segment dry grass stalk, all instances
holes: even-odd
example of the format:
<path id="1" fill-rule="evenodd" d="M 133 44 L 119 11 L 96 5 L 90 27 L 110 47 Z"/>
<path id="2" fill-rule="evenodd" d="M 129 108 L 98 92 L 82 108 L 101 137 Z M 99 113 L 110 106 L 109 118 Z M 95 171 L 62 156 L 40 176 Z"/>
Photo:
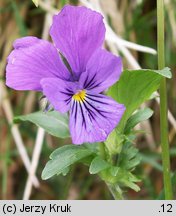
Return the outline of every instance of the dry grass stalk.
<path id="1" fill-rule="evenodd" d="M 34 177 L 38 166 L 40 156 L 43 144 L 44 136 L 45 136 L 45 132 L 42 128 L 38 128 L 37 135 L 33 152 L 31 165 L 30 169 L 30 173 L 29 173 L 25 188 L 23 198 L 24 200 L 28 200 L 30 197 L 32 190 L 32 181 L 33 175 Z M 50 21 L 51 23 L 52 17 L 52 16 L 50 12 L 47 12 L 45 16 L 45 20 L 43 28 L 42 39 L 47 40 L 49 35 Z M 49 0 L 46 4 L 50 7 L 50 2 Z"/>
<path id="2" fill-rule="evenodd" d="M 0 81 L 0 93 L 1 91 L 0 99 L 0 103 L 4 111 L 8 122 L 11 127 L 11 132 L 18 150 L 23 162 L 27 172 L 29 172 L 30 164 L 30 160 L 27 153 L 26 149 L 21 136 L 18 126 L 13 124 L 13 120 L 14 114 L 13 116 L 12 106 L 8 98 L 8 95 L 6 87 L 4 84 L 4 83 L 1 79 Z M 12 46 L 12 42 L 17 36 L 15 32 L 10 39 L 9 37 L 8 43 L 5 46 L 3 55 L 2 60 L 0 64 L 0 74 L 3 78 L 3 71 L 5 70 L 6 60 L 7 57 L 11 50 Z M 36 177 L 35 176 L 32 180 L 35 187 L 38 187 L 38 181 Z M 8 27 L 7 30 L 9 30 Z M 6 34 L 6 33 L 7 32 L 3 33 Z"/>

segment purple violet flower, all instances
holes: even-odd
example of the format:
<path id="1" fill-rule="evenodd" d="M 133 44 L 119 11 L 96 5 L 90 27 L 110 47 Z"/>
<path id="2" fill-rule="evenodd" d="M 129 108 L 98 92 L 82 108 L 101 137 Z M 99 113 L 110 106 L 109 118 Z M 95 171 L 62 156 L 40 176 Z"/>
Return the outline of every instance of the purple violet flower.
<path id="1" fill-rule="evenodd" d="M 109 134 L 118 124 L 123 114 L 125 109 L 124 105 L 118 103 L 109 97 L 102 94 L 101 93 L 113 84 L 119 79 L 122 69 L 122 65 L 121 58 L 115 56 L 109 52 L 101 48 L 105 37 L 105 27 L 103 23 L 103 18 L 100 14 L 85 7 L 65 6 L 59 14 L 54 16 L 52 25 L 50 30 L 50 34 L 55 44 L 34 37 L 26 37 L 16 40 L 13 45 L 14 49 L 10 54 L 8 58 L 8 62 L 6 70 L 6 85 L 17 90 L 29 90 L 42 91 L 56 111 L 64 113 L 69 111 L 69 124 L 72 140 L 74 144 L 81 144 L 85 142 L 100 142 L 105 140 Z M 65 65 L 60 57 L 59 52 L 66 58 L 72 70 L 70 70 Z"/>

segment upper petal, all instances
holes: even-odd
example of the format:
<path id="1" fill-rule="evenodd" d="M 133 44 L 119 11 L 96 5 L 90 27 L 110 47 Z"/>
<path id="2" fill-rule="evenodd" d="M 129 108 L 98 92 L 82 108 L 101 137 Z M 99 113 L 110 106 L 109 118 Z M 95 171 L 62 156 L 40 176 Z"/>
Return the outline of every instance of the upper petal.
<path id="1" fill-rule="evenodd" d="M 119 122 L 123 114 L 125 109 L 124 105 L 120 104 L 119 104 L 110 98 L 101 94 L 95 94 L 87 92 L 86 99 L 82 102 L 76 102 L 76 101 L 72 99 L 71 105 L 70 118 L 69 127 L 70 125 L 70 131 L 73 143 L 76 144 L 81 144 L 85 142 L 98 142 L 105 141 L 110 132 L 114 129 Z"/>
<path id="2" fill-rule="evenodd" d="M 105 27 L 103 22 L 103 18 L 100 14 L 85 7 L 65 6 L 60 13 L 53 18 L 53 23 L 50 30 L 50 34 L 55 44 L 61 51 L 68 61 L 74 73 L 79 76 L 81 72 L 85 71 L 86 64 L 93 53 L 97 48 L 101 47 L 104 40 L 105 34 Z"/>
<path id="3" fill-rule="evenodd" d="M 63 79 L 69 79 L 70 74 L 60 59 L 56 48 L 49 42 L 39 39 L 35 37 L 23 37 L 25 38 L 18 39 L 14 42 L 13 47 L 14 45 L 14 50 L 10 54 L 8 58 L 8 63 L 6 69 L 6 85 L 17 90 L 38 90 L 38 91 L 42 90 L 40 83 L 40 79 L 47 77 L 59 77 Z"/>
<path id="4" fill-rule="evenodd" d="M 93 55 L 88 62 L 86 69 L 86 72 L 85 72 L 81 74 L 79 82 L 85 87 L 83 88 L 90 90 L 95 93 L 99 93 L 105 90 L 116 82 L 119 78 L 122 71 L 122 63 L 121 58 L 114 55 L 107 51 L 102 49 L 98 49 Z"/>
<path id="5" fill-rule="evenodd" d="M 44 96 L 45 95 L 54 108 L 54 109 L 63 113 L 68 111 L 70 108 L 70 104 L 71 100 L 76 88 L 76 83 L 71 82 L 67 81 L 57 78 L 46 78 L 41 80 L 41 84 L 43 89 Z"/>

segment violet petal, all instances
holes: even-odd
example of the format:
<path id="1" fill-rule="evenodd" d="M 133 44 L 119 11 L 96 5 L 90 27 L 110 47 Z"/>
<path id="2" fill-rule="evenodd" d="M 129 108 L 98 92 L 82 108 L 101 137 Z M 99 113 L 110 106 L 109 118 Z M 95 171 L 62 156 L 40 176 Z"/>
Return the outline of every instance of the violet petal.
<path id="1" fill-rule="evenodd" d="M 89 143 L 105 141 L 110 132 L 116 127 L 120 120 L 123 114 L 125 109 L 124 105 L 119 104 L 110 98 L 104 95 L 100 94 L 95 94 L 87 91 L 86 99 L 82 102 L 78 102 L 72 99 L 71 104 L 70 116 L 70 120 L 69 124 L 72 140 L 74 144 L 81 144 L 85 142 L 91 142 Z"/>
<path id="2" fill-rule="evenodd" d="M 102 46 L 104 40 L 105 34 L 105 28 L 102 15 L 85 7 L 65 6 L 59 14 L 54 16 L 52 25 L 50 30 L 50 34 L 56 46 L 66 58 L 76 76 L 79 77 L 81 72 L 85 71 L 86 65 L 89 59 L 96 49 Z"/>
<path id="3" fill-rule="evenodd" d="M 46 78 L 41 80 L 41 84 L 43 89 L 43 92 L 44 94 L 52 105 L 53 105 L 54 109 L 63 113 L 68 111 L 70 108 L 70 104 L 72 97 L 75 92 L 76 86 L 77 86 L 76 83 L 71 82 L 59 79 L 60 78 Z"/>
<path id="4" fill-rule="evenodd" d="M 116 82 L 119 78 L 122 71 L 122 65 L 121 58 L 114 55 L 107 51 L 102 49 L 98 49 L 93 55 L 88 62 L 86 69 L 86 72 L 85 72 L 81 74 L 79 82 L 83 85 L 85 89 L 90 90 L 95 93 L 99 93 L 105 90 Z"/>
<path id="5" fill-rule="evenodd" d="M 15 41 L 13 45 L 15 49 L 11 52 L 8 58 L 8 63 L 6 69 L 6 85 L 14 89 L 19 90 L 34 90 L 41 91 L 42 89 L 40 83 L 40 79 L 47 77 L 58 77 L 66 80 L 70 78 L 70 73 L 60 59 L 58 52 L 54 46 L 49 42 L 39 39 L 35 37 L 24 37 Z"/>

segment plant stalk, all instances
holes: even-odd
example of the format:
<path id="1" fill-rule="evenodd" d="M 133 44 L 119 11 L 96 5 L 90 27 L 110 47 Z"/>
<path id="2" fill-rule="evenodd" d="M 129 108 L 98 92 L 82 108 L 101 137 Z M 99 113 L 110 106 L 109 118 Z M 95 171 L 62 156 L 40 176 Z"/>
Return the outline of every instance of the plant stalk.
<path id="1" fill-rule="evenodd" d="M 170 162 L 169 148 L 168 131 L 168 125 L 167 112 L 168 114 L 167 105 L 167 95 L 166 82 L 166 78 L 162 78 L 160 86 L 160 129 L 161 137 L 162 157 L 163 171 L 164 183 L 165 199 L 168 200 L 174 199 L 173 198 L 171 181 Z M 160 70 L 164 68 L 165 66 L 165 57 L 164 36 L 164 1 L 162 0 L 157 0 L 157 30 L 158 34 L 157 38 L 158 44 L 158 69 Z"/>
<path id="2" fill-rule="evenodd" d="M 110 192 L 111 192 L 112 195 L 115 200 L 123 200 L 123 197 L 122 192 L 118 185 L 114 185 L 112 184 L 106 183 L 108 187 Z"/>
<path id="3" fill-rule="evenodd" d="M 103 142 L 102 142 L 100 143 L 99 144 L 99 150 L 100 154 L 103 159 L 106 159 L 106 155 L 105 146 Z"/>
<path id="4" fill-rule="evenodd" d="M 115 200 L 122 200 L 123 198 L 122 192 L 119 186 L 115 184 L 111 184 L 105 181 L 106 184 L 110 192 Z M 107 159 L 106 156 L 105 144 L 102 142 L 100 143 L 99 144 L 99 152 L 101 157 L 105 160 Z"/>

